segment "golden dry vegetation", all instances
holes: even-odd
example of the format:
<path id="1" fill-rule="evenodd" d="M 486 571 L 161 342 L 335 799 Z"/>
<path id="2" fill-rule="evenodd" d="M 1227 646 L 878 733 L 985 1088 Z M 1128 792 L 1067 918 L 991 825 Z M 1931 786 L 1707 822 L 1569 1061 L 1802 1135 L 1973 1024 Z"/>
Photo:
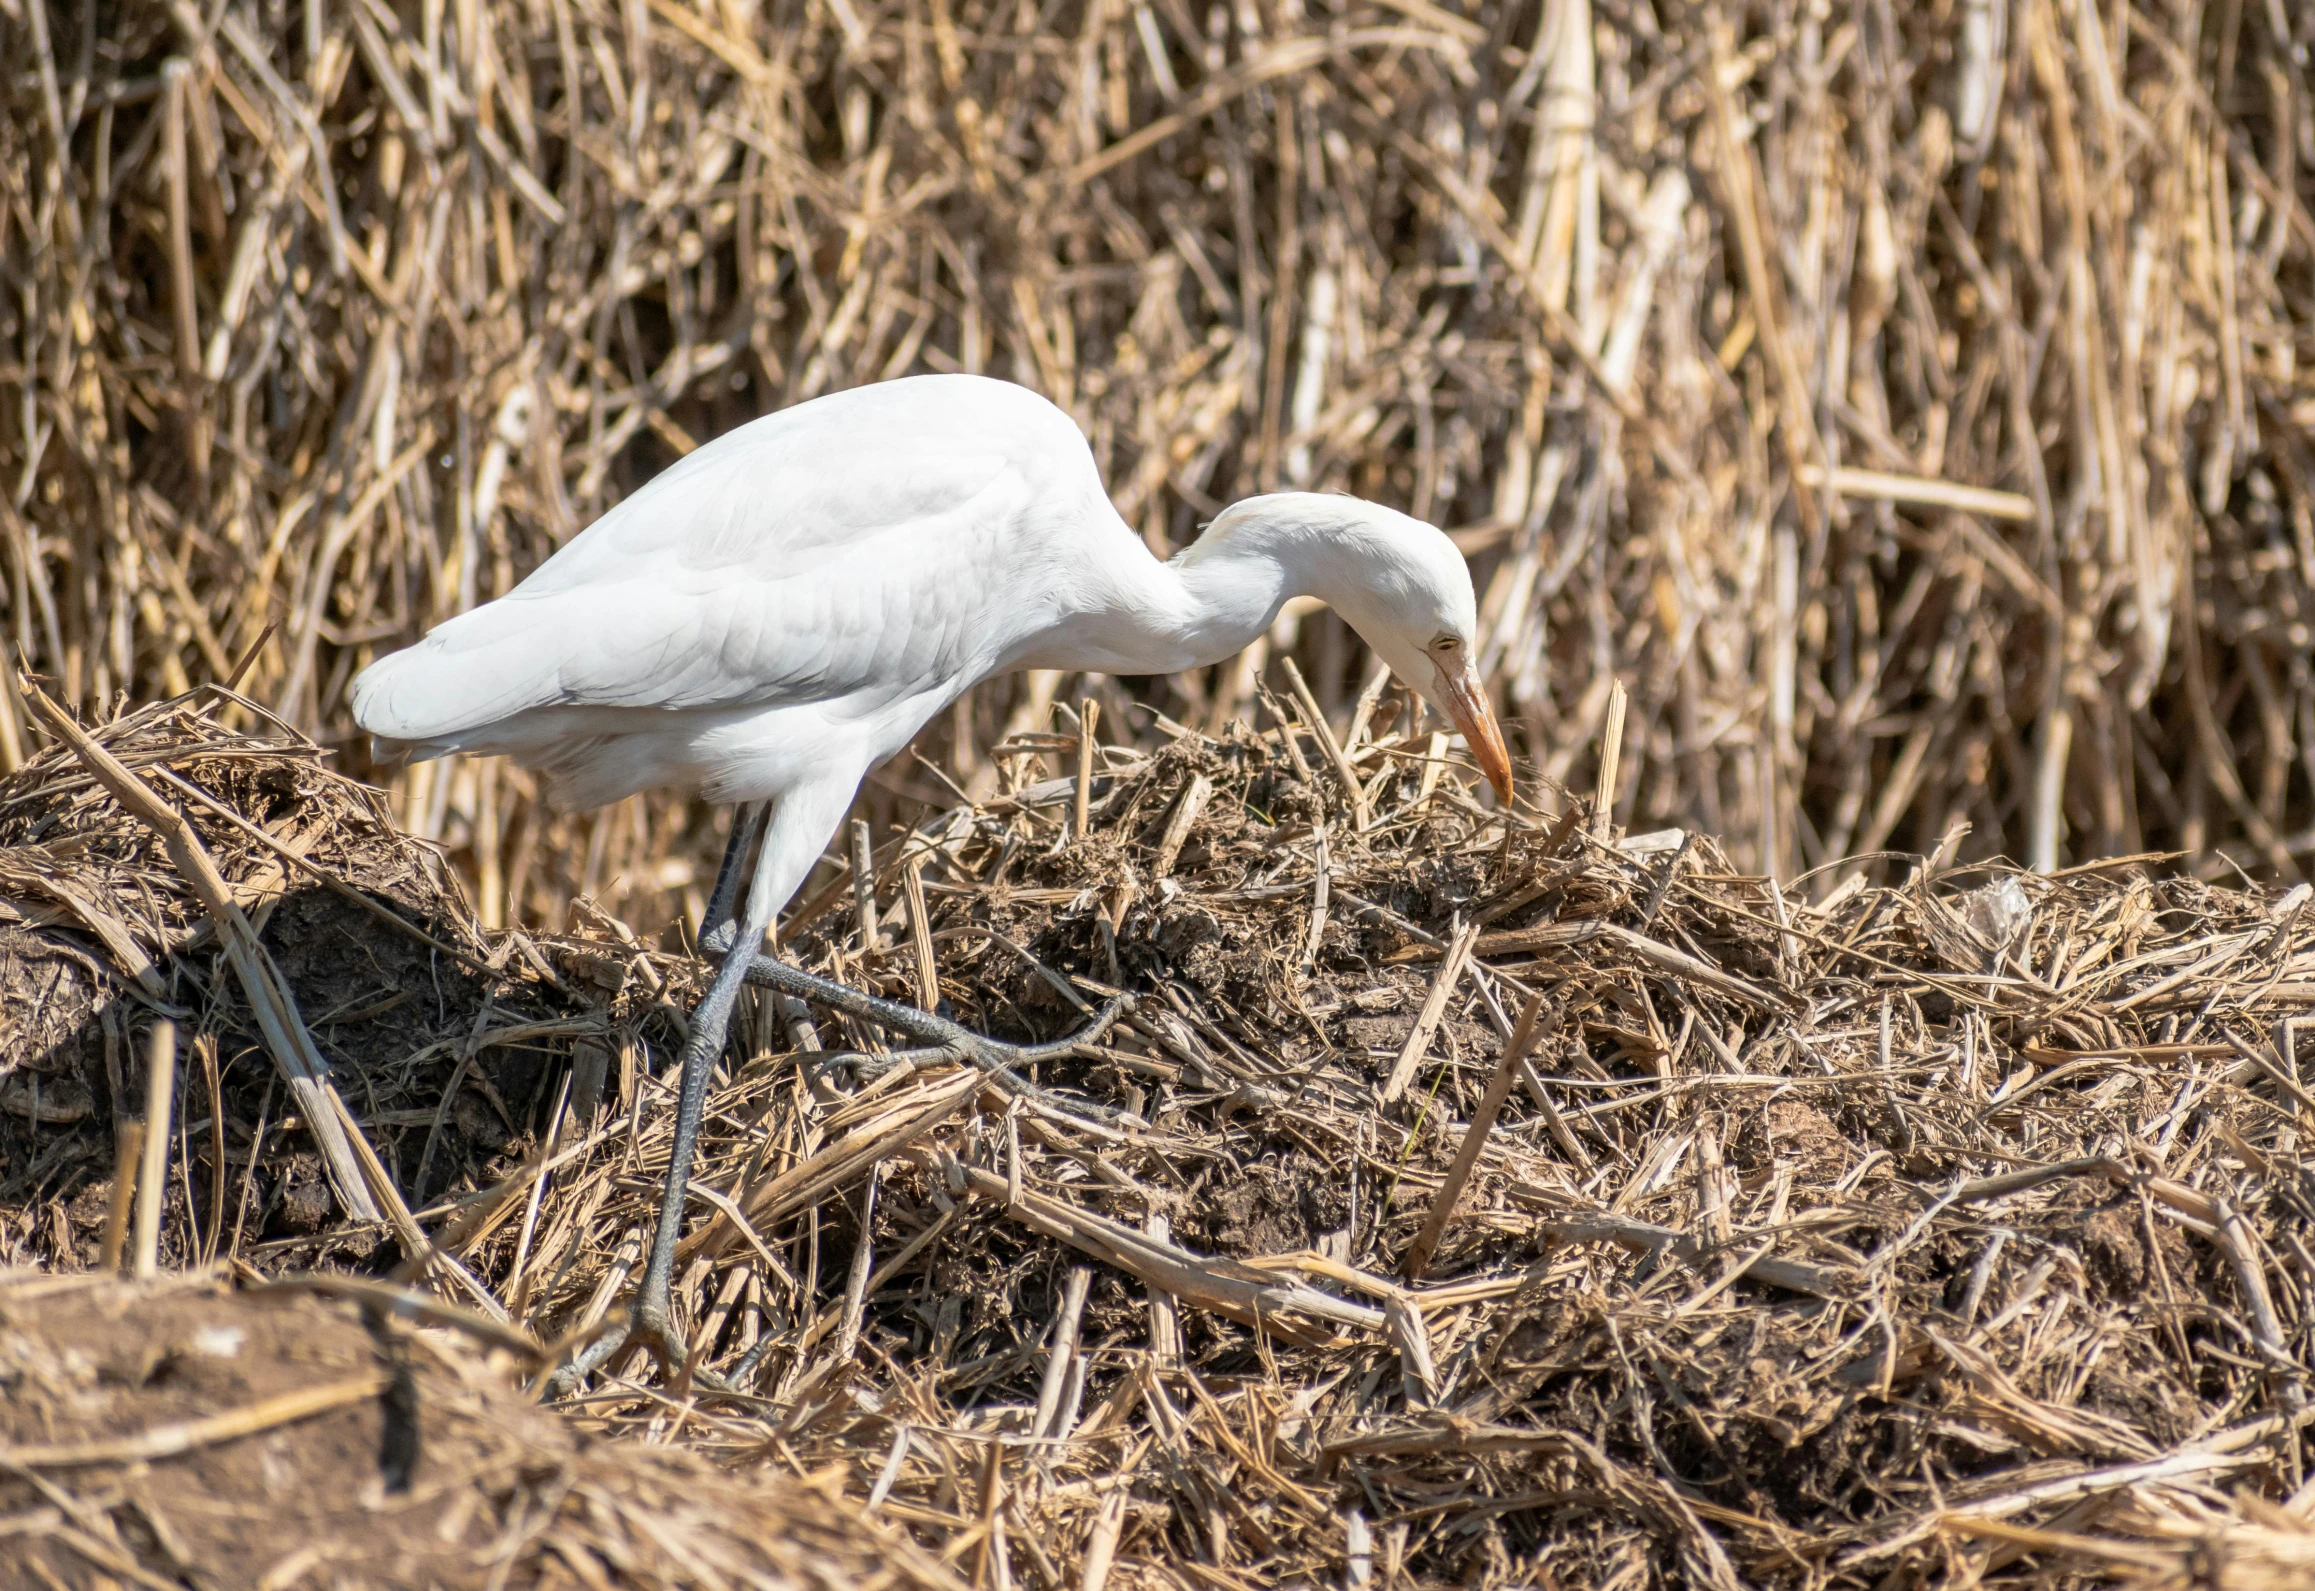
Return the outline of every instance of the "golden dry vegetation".
<path id="1" fill-rule="evenodd" d="M 2108 864 L 2047 876 L 1928 858 L 1894 888 L 1858 884 L 1814 905 L 1736 871 L 1708 838 L 1625 834 L 1578 804 L 1547 825 L 1488 811 L 1424 735 L 1183 734 L 1151 754 L 1083 742 L 1082 774 L 934 815 L 802 905 L 783 943 L 802 964 L 1019 1038 L 1067 1038 L 1120 985 L 1138 1001 L 1110 1028 L 1015 1073 L 893 1051 L 843 1013 L 752 1001 L 713 1085 L 674 1301 L 685 1361 L 574 1358 L 625 1313 L 670 1150 L 672 1067 L 703 969 L 592 913 L 568 936 L 482 928 L 439 859 L 308 743 L 225 731 L 206 692 L 85 731 L 35 697 L 62 742 L 0 785 L 0 1263 L 32 1268 L 0 1291 L 0 1578 L 108 1572 L 302 1584 L 656 1588 L 852 1584 L 861 1554 L 884 1554 L 897 1584 L 1076 1589 L 1299 1585 L 2082 1590 L 2117 1577 L 2179 1591 L 2291 1591 L 2315 1572 L 2306 1370 L 2315 1346 L 2303 1030 L 2315 1005 L 2315 923 L 2306 891 L 2254 891 Z M 566 1419 L 512 1418 L 518 1379 Z"/>
<path id="2" fill-rule="evenodd" d="M 1543 779 L 1588 788 L 1611 677 L 1634 691 L 1618 811 L 1726 836 L 1734 858 L 1782 876 L 1972 826 L 1962 851 L 2042 864 L 2149 848 L 2211 849 L 2287 877 L 2315 819 L 2315 680 L 2305 663 L 2315 552 L 2315 379 L 2300 368 L 2315 293 L 2308 15 L 2278 1 L 2175 6 L 2006 0 L 1900 7 L 1372 3 L 883 4 L 829 0 L 127 6 L 51 13 L 50 0 L 4 0 L 0 481 L 11 636 L 74 704 L 153 698 L 226 673 L 273 623 L 248 689 L 300 728 L 342 736 L 344 683 L 361 661 L 494 594 L 667 460 L 747 417 L 833 388 L 919 370 L 980 369 L 1031 383 L 1081 418 L 1126 516 L 1162 551 L 1236 496 L 1293 482 L 1370 494 L 1455 528 L 1475 556 L 1501 702 Z M 698 812 L 661 801 L 568 823 L 539 812 L 523 777 L 484 764 L 397 780 L 398 811 L 457 854 L 488 920 L 558 920 L 575 893 L 652 924 L 678 907 L 712 844 Z M 967 785 L 989 789 L 986 748 L 1080 685 L 992 684 L 923 749 Z M 1237 665 L 1133 688 L 1175 718 L 1212 727 L 1251 712 L 1260 651 Z M 1318 614 L 1280 625 L 1330 713 L 1347 714 L 1363 665 L 1340 623 Z M 907 761 L 877 781 L 880 818 L 946 795 Z"/>

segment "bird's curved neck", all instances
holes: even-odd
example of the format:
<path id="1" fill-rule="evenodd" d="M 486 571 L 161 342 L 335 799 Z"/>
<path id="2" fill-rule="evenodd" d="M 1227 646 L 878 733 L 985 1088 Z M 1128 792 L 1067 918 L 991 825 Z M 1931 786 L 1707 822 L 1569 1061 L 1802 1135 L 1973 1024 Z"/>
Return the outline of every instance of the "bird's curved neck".
<path id="1" fill-rule="evenodd" d="M 1231 657 L 1270 630 L 1283 606 L 1298 597 L 1328 595 L 1322 588 L 1322 562 L 1310 538 L 1298 528 L 1254 518 L 1227 526 L 1217 526 L 1163 568 L 1180 585 L 1190 622 L 1186 642 L 1200 666 Z"/>
<path id="2" fill-rule="evenodd" d="M 1063 664 L 1123 674 L 1162 674 L 1217 663 L 1237 654 L 1268 630 L 1287 601 L 1307 595 L 1328 599 L 1323 541 L 1307 526 L 1276 517 L 1235 515 L 1216 523 L 1195 543 L 1162 565 L 1135 547 L 1130 562 L 1118 570 L 1116 600 L 1096 632 L 1083 636 L 1107 655 Z"/>

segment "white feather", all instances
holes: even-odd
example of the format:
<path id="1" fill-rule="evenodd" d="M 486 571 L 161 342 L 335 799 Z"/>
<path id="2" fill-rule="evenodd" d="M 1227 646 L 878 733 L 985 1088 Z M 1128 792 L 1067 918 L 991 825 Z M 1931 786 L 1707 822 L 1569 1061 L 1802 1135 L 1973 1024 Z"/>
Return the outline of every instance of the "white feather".
<path id="1" fill-rule="evenodd" d="M 585 809 L 660 785 L 699 789 L 715 800 L 779 799 L 768 866 L 796 877 L 773 886 L 784 901 L 871 765 L 890 756 L 974 680 L 1024 666 L 1157 674 L 1221 660 L 1264 632 L 1285 600 L 1308 593 L 1332 602 L 1414 684 L 1423 649 L 1443 628 L 1469 640 L 1475 605 L 1463 560 L 1437 529 L 1356 499 L 1292 493 L 1238 504 L 1172 565 L 1159 565 L 1111 507 L 1086 442 L 1068 415 L 1021 387 L 980 377 L 927 375 L 833 394 L 745 425 L 690 454 L 581 533 L 508 595 L 442 624 L 417 645 L 372 664 L 352 684 L 352 710 L 384 755 L 505 754 L 544 774 L 558 805 Z"/>

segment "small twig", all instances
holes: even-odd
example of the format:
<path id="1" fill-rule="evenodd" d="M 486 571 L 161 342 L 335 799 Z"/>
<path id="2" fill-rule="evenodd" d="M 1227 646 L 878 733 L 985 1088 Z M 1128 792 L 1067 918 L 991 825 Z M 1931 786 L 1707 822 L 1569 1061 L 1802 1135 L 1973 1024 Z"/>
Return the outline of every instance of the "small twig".
<path id="1" fill-rule="evenodd" d="M 1399 1352 L 1403 1393 L 1410 1407 L 1421 1407 L 1433 1401 L 1438 1391 L 1438 1376 L 1430 1349 L 1427 1325 L 1419 1307 L 1408 1294 L 1395 1292 L 1386 1296 L 1384 1302 L 1385 1331 Z"/>
<path id="2" fill-rule="evenodd" d="M 1215 787 L 1205 774 L 1194 774 L 1178 799 L 1163 832 L 1151 870 L 1152 879 L 1163 879 L 1170 874 L 1191 829 Z"/>
<path id="3" fill-rule="evenodd" d="M 872 1298 L 956 1220 L 959 1212 L 953 1208 L 936 1217 L 927 1228 L 874 1268 L 865 1285 L 863 1298 Z M 808 1351 L 829 1331 L 835 1329 L 841 1318 L 839 1310 L 822 1313 L 804 1333 L 801 1349 Z M 727 1216 L 735 1215 L 737 1206 L 725 1210 Z"/>
<path id="4" fill-rule="evenodd" d="M 1661 877 L 1652 888 L 1642 914 L 1642 928 L 1652 927 L 1665 897 L 1682 861 L 1688 854 L 1695 840 L 1694 832 L 1683 832 L 1681 839 L 1668 861 Z"/>
<path id="5" fill-rule="evenodd" d="M 1302 960 L 1302 972 L 1306 978 L 1315 971 L 1316 959 L 1321 948 L 1329 912 L 1332 868 L 1328 830 L 1323 822 L 1317 826 L 1314 845 L 1314 878 L 1310 922 Z"/>
<path id="6" fill-rule="evenodd" d="M 2223 1198 L 2216 1200 L 2218 1241 L 2237 1277 L 2248 1309 L 2253 1336 L 2264 1355 L 2277 1367 L 2295 1371 L 2300 1368 L 2290 1356 L 2260 1260 L 2255 1238 L 2231 1202 Z"/>
<path id="7" fill-rule="evenodd" d="M 1257 697 L 1277 725 L 1276 733 L 1279 743 L 1293 766 L 1298 780 L 1316 786 L 1316 773 L 1302 751 L 1294 719 L 1271 691 L 1266 683 L 1257 682 Z"/>
<path id="8" fill-rule="evenodd" d="M 1611 682 L 1602 737 L 1592 820 L 1594 838 L 1603 844 L 1611 843 L 1614 835 L 1614 811 L 1620 774 L 1620 759 L 1628 702 L 1627 692 L 1621 679 Z"/>
<path id="9" fill-rule="evenodd" d="M 212 1134 L 212 1166 L 210 1180 L 210 1210 L 205 1241 L 200 1259 L 204 1264 L 214 1260 L 223 1232 L 227 1153 L 226 1122 L 216 1036 L 204 1032 L 195 1040 L 195 1051 L 202 1063 L 209 1097 Z"/>
<path id="10" fill-rule="evenodd" d="M 1354 757 L 1362 750 L 1375 712 L 1392 678 L 1392 673 L 1388 663 L 1378 658 L 1357 700 L 1344 746 L 1345 757 Z"/>
<path id="11" fill-rule="evenodd" d="M 107 1217 L 100 1248 L 99 1270 L 107 1274 L 118 1273 L 127 1241 L 143 1155 L 145 1122 L 126 1114 L 116 1121 L 115 1172 L 108 1199 Z"/>
<path id="12" fill-rule="evenodd" d="M 1515 1077 L 1537 1038 L 1545 998 L 1540 994 L 1531 997 L 1520 1015 L 1479 1104 L 1467 1126 L 1455 1156 L 1443 1178 L 1424 1223 L 1402 1261 L 1401 1274 L 1410 1282 L 1419 1281 L 1444 1233 L 1455 1206 L 1469 1180 Z"/>
<path id="13" fill-rule="evenodd" d="M 908 859 L 901 870 L 904 892 L 910 917 L 911 942 L 919 1007 L 927 1012 L 937 1012 L 940 1002 L 940 984 L 922 872 L 924 857 L 920 854 Z"/>
<path id="14" fill-rule="evenodd" d="M 1037 1407 L 1029 1432 L 1034 1437 L 1050 1435 L 1058 1412 L 1069 1369 L 1076 1349 L 1078 1334 L 1091 1276 L 1090 1268 L 1080 1266 L 1071 1268 L 1064 1289 L 1064 1295 L 1041 1383 Z"/>
<path id="15" fill-rule="evenodd" d="M 1399 1098 L 1417 1071 L 1480 934 L 1476 921 L 1458 927 L 1440 965 L 1425 1002 L 1379 1095 L 1381 1102 L 1388 1104 Z"/>
<path id="16" fill-rule="evenodd" d="M 1103 1498 L 1085 1549 L 1078 1591 L 1105 1591 L 1121 1536 L 1130 1496 L 1123 1485 L 1109 1491 Z"/>
<path id="17" fill-rule="evenodd" d="M 176 1026 L 164 1018 L 153 1029 L 148 1071 L 144 1141 L 140 1160 L 135 1229 L 134 1274 L 141 1279 L 151 1279 L 158 1272 L 158 1243 L 164 1197 L 176 1066 Z"/>
<path id="18" fill-rule="evenodd" d="M 1549 1093 L 1545 1082 L 1536 1072 L 1531 1061 L 1522 1056 L 1518 1064 L 1519 1079 L 1537 1104 L 1554 1139 L 1576 1164 L 1588 1175 L 1597 1170 L 1596 1164 L 1582 1142 L 1575 1135 Z"/>
<path id="19" fill-rule="evenodd" d="M 1181 1350 L 1179 1323 L 1174 1295 L 1153 1280 L 1147 1283 L 1147 1302 L 1149 1317 L 1149 1345 L 1153 1363 L 1160 1369 L 1172 1369 L 1178 1362 Z M 1170 1244 L 1170 1220 L 1164 1213 L 1152 1211 L 1145 1219 L 1142 1232 L 1153 1243 L 1164 1246 Z"/>
<path id="20" fill-rule="evenodd" d="M 831 1355 L 839 1363 L 849 1360 L 857 1348 L 873 1264 L 873 1228 L 882 1167 L 881 1162 L 870 1165 L 862 1193 L 858 1234 L 847 1284 L 843 1309 Z"/>
<path id="21" fill-rule="evenodd" d="M 1091 789 L 1097 744 L 1095 737 L 1100 707 L 1098 699 L 1087 697 L 1081 700 L 1074 798 L 1074 825 L 1070 834 L 1073 841 L 1082 842 L 1089 834 Z"/>
<path id="22" fill-rule="evenodd" d="M 1289 656 L 1282 659 L 1283 670 L 1297 703 L 1342 783 L 1357 832 L 1363 832 L 1371 826 L 1363 788 L 1294 659 Z"/>
<path id="23" fill-rule="evenodd" d="M 854 819 L 851 828 L 851 881 L 862 954 L 874 951 L 879 944 L 880 932 L 876 902 L 871 833 L 868 819 Z"/>
<path id="24" fill-rule="evenodd" d="M 0 1468 L 32 1470 L 146 1462 L 172 1457 L 284 1425 L 373 1397 L 391 1385 L 391 1375 L 375 1372 L 341 1382 L 290 1392 L 240 1409 L 156 1427 L 128 1436 L 77 1443 L 39 1444 L 0 1447 Z"/>

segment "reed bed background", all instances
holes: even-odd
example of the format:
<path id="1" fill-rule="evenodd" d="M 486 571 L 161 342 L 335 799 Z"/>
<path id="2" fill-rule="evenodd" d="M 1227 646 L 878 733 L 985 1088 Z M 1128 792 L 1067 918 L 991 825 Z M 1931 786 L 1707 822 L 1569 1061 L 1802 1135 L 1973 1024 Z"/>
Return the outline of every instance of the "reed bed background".
<path id="1" fill-rule="evenodd" d="M 1928 5 L 1246 0 L 589 0 L 0 4 L 0 523 L 9 636 L 78 708 L 177 693 L 255 653 L 244 689 L 361 765 L 342 691 L 361 662 L 494 595 L 670 459 L 749 417 L 835 388 L 924 370 L 986 370 L 1041 389 L 1085 425 L 1122 513 L 1163 553 L 1230 499 L 1287 484 L 1360 492 L 1454 528 L 1477 562 L 1492 676 L 1549 808 L 1591 781 L 1613 677 L 1631 687 L 1618 816 L 1723 835 L 1735 865 L 1784 877 L 1885 848 L 2011 856 L 2032 866 L 2161 847 L 2292 877 L 2315 839 L 2315 681 L 2306 659 L 2315 557 L 2315 348 L 2315 107 L 2306 62 L 2315 11 L 2286 4 L 1975 0 Z M 675 799 L 558 819 L 518 771 L 461 762 L 394 776 L 397 815 L 452 849 L 487 922 L 560 922 L 578 894 L 649 928 L 698 895 L 711 826 Z M 997 783 L 987 748 L 1090 691 L 1112 737 L 1147 734 L 1124 695 L 1209 729 L 1251 714 L 1270 657 L 1291 650 L 1339 727 L 1367 666 L 1337 619 L 1294 615 L 1239 663 L 1158 682 L 1014 680 L 983 687 L 921 749 L 871 785 L 880 819 Z M 0 692 L 0 762 L 13 769 L 38 743 Z"/>

